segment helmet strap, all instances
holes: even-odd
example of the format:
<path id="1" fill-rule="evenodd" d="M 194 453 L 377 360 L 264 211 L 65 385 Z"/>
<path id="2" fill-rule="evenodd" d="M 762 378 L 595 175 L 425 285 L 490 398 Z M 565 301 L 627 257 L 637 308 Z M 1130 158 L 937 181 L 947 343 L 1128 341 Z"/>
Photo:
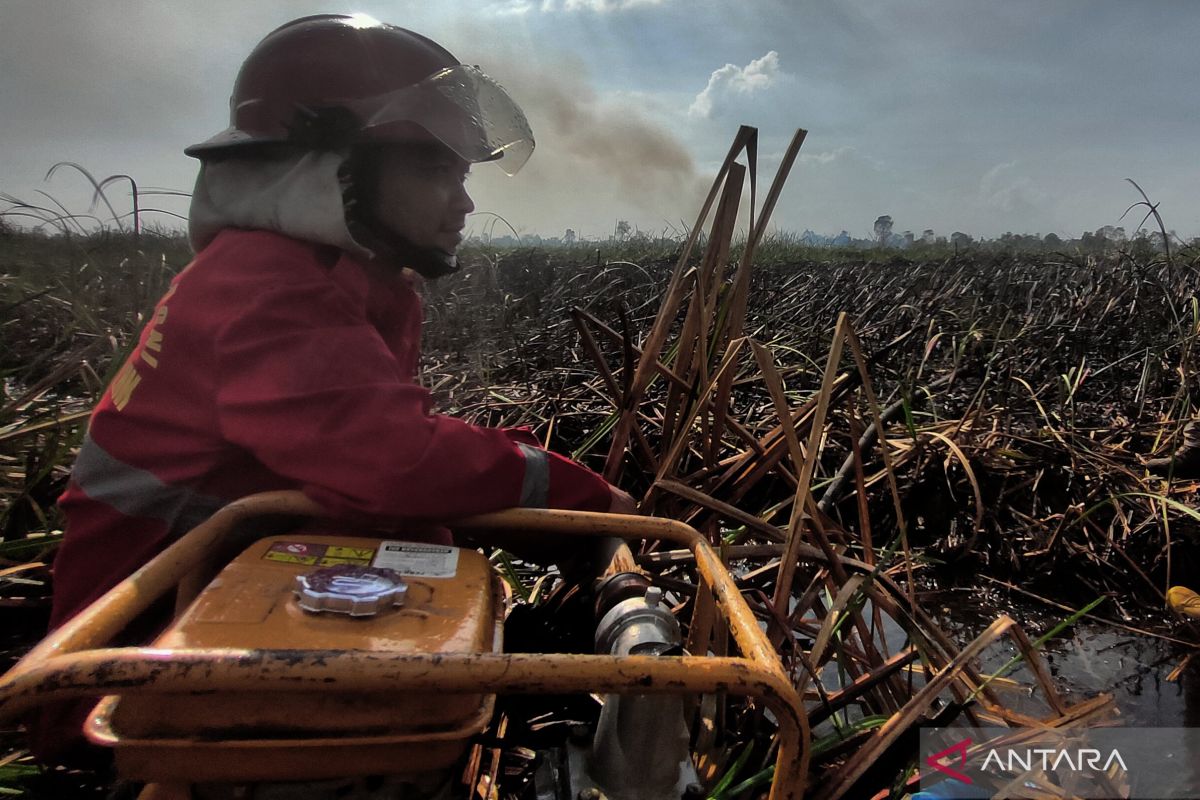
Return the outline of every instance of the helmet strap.
<path id="1" fill-rule="evenodd" d="M 347 224 L 353 238 L 375 254 L 375 260 L 400 268 L 406 266 L 429 280 L 455 273 L 459 268 L 456 256 L 435 249 L 418 246 L 405 237 L 393 231 L 372 216 L 366 219 L 357 218 L 365 215 L 347 214 Z"/>

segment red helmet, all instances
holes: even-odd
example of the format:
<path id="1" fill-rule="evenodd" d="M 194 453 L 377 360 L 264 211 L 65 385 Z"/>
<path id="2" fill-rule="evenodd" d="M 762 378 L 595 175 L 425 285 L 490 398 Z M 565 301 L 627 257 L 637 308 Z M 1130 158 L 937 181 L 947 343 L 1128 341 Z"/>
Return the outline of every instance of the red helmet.
<path id="1" fill-rule="evenodd" d="M 258 44 L 240 68 L 232 96 L 230 128 L 184 151 L 199 159 L 256 144 L 293 143 L 322 150 L 371 142 L 398 142 L 436 139 L 470 162 L 497 160 L 506 173 L 514 174 L 531 155 L 535 141 L 524 114 L 501 86 L 476 68 L 461 64 L 452 54 L 425 36 L 360 15 L 317 15 L 294 20 L 273 31 Z"/>

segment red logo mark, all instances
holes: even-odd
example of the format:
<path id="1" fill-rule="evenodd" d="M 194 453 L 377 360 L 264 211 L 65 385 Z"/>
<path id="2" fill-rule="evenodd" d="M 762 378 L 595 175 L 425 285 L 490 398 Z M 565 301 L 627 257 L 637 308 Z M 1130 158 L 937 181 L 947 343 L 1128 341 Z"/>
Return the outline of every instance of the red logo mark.
<path id="1" fill-rule="evenodd" d="M 958 770 L 940 763 L 942 759 L 956 753 L 959 761 L 958 766 L 963 769 L 966 765 L 967 751 L 973 741 L 967 738 L 943 750 L 928 757 L 925 761 L 930 767 L 966 784 L 972 784 L 973 780 Z"/>

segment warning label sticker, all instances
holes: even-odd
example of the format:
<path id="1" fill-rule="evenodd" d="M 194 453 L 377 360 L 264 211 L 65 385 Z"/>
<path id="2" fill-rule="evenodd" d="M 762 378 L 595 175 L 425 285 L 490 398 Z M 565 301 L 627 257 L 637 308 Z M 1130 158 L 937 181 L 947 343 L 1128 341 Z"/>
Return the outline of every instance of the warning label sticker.
<path id="1" fill-rule="evenodd" d="M 402 575 L 431 578 L 448 578 L 456 575 L 459 553 L 459 548 L 449 546 L 393 541 L 386 541 L 381 544 L 372 566 L 393 569 Z"/>
<path id="2" fill-rule="evenodd" d="M 263 557 L 267 560 L 279 562 L 312 566 L 317 563 L 317 558 L 313 556 L 302 556 L 284 552 L 274 551 L 270 551 Z"/>
<path id="3" fill-rule="evenodd" d="M 313 566 L 329 566 L 341 564 L 368 566 L 376 551 L 372 548 L 361 548 L 329 545 L 318 543 L 284 542 L 274 542 L 262 558 L 277 562 Z"/>
<path id="4" fill-rule="evenodd" d="M 334 558 L 369 561 L 375 553 L 374 548 L 361 548 L 337 546 L 329 546 L 324 554 L 328 557 Z"/>

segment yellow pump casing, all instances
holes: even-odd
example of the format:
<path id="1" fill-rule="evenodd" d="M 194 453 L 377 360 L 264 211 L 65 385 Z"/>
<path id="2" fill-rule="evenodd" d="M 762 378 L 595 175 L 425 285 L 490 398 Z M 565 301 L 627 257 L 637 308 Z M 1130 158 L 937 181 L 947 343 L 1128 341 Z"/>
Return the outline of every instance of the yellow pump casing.
<path id="1" fill-rule="evenodd" d="M 295 534 L 261 539 L 232 560 L 153 644 L 164 649 L 225 648 L 362 651 L 365 658 L 374 653 L 499 653 L 504 606 L 491 565 L 480 553 L 470 550 L 369 539 Z M 285 692 L 181 693 L 104 698 L 90 717 L 85 730 L 91 741 L 114 748 L 119 771 L 128 778 L 149 781 L 244 781 L 311 780 L 359 774 L 415 774 L 449 766 L 464 752 L 467 739 L 485 728 L 493 712 L 494 694 L 345 693 L 322 685 Z M 398 569 L 407 587 L 403 605 L 363 618 L 301 609 L 295 595 L 296 576 L 333 564 L 371 564 Z"/>

